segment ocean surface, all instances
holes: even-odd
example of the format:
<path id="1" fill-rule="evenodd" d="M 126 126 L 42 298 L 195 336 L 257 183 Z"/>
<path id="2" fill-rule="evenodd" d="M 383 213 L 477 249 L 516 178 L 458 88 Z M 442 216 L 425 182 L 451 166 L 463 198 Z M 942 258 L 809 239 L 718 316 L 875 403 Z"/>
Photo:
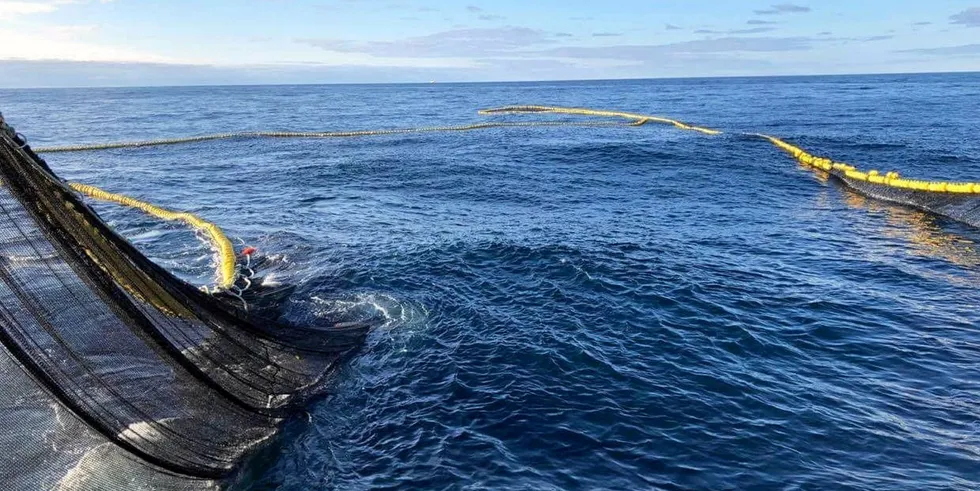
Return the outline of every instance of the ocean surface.
<path id="1" fill-rule="evenodd" d="M 279 280 L 301 285 L 286 312 L 295 322 L 344 310 L 385 316 L 386 321 L 334 377 L 330 394 L 287 425 L 281 439 L 251 460 L 237 490 L 373 489 L 978 489 L 980 480 L 980 230 L 908 208 L 868 200 L 803 168 L 767 142 L 732 134 L 712 136 L 652 124 L 628 128 L 543 127 L 319 140 L 230 140 L 175 146 L 50 155 L 47 161 L 61 176 L 195 213 L 220 224 L 237 242 L 289 261 Z M 980 181 L 980 74 L 535 83 L 0 90 L 0 112 L 36 146 L 142 139 L 249 130 L 349 130 L 463 124 L 487 120 L 475 110 L 507 104 L 567 105 L 655 114 L 729 131 L 766 132 L 836 160 L 913 177 Z M 190 232 L 111 205 L 95 204 L 101 215 L 151 257 L 198 285 L 212 281 L 212 253 Z M 508 121 L 576 119 L 533 115 L 494 117 Z"/>

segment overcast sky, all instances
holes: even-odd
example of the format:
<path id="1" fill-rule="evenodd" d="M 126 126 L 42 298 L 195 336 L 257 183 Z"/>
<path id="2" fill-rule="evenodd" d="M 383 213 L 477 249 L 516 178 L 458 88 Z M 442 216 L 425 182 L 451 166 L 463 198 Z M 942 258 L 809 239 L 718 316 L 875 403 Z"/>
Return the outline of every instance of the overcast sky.
<path id="1" fill-rule="evenodd" d="M 724 1 L 586 0 L 373 0 L 0 0 L 0 87 L 287 83 L 471 81 L 958 71 L 980 71 L 980 0 L 827 0 L 798 3 L 739 0 Z"/>

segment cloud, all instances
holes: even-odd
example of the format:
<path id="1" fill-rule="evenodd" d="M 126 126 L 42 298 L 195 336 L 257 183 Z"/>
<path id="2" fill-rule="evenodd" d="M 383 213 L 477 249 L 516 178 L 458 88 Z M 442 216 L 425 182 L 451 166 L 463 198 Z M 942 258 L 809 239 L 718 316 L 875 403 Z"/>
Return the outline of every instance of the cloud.
<path id="1" fill-rule="evenodd" d="M 6 2 L 8 1 L 0 1 L 0 19 L 5 20 L 15 17 L 35 14 L 54 12 L 58 8 L 53 2 L 45 3 L 18 1 Z"/>
<path id="2" fill-rule="evenodd" d="M 127 62 L 80 62 L 60 60 L 0 60 L 0 87 L 92 87 L 125 86 L 222 85 L 304 83 L 427 82 L 431 80 L 460 81 L 501 78 L 507 73 L 498 73 L 492 64 L 481 68 L 425 68 L 393 66 L 330 65 L 310 64 L 265 64 L 233 66 Z"/>
<path id="3" fill-rule="evenodd" d="M 510 27 L 494 29 L 463 29 L 410 38 L 376 41 L 305 39 L 297 42 L 353 54 L 345 63 L 299 63 L 228 65 L 172 63 L 74 62 L 62 60 L 34 61 L 0 61 L 0 87 L 61 86 L 274 84 L 279 83 L 330 83 L 529 80 L 702 76 L 781 75 L 813 73 L 814 66 L 810 60 L 817 47 L 827 45 L 826 38 L 793 37 L 730 36 L 670 43 L 599 46 L 558 44 L 559 34 L 531 29 Z M 964 47 L 934 48 L 913 53 L 903 65 L 932 69 L 959 66 L 939 55 L 980 56 L 980 44 Z M 852 72 L 868 65 L 859 65 L 856 60 L 851 64 L 824 64 L 819 67 L 826 73 Z"/>
<path id="4" fill-rule="evenodd" d="M 943 47 L 929 48 L 913 49 L 896 51 L 896 52 L 922 55 L 943 56 L 969 56 L 980 55 L 980 44 L 969 44 L 965 45 Z"/>
<path id="5" fill-rule="evenodd" d="M 769 9 L 761 10 L 754 10 L 755 14 L 760 15 L 780 15 L 790 13 L 803 13 L 810 12 L 811 8 L 807 6 L 803 6 L 788 3 L 772 5 Z"/>
<path id="6" fill-rule="evenodd" d="M 506 80 L 522 81 L 535 80 L 617 78 L 649 76 L 690 76 L 693 70 L 703 70 L 695 73 L 721 75 L 748 74 L 755 70 L 772 69 L 771 63 L 755 60 L 707 59 L 666 61 L 653 67 L 621 62 L 607 63 L 600 60 L 579 61 L 575 60 L 488 58 L 473 66 L 420 68 L 408 66 L 386 66 L 295 64 L 212 65 L 133 63 L 76 62 L 54 60 L 44 61 L 0 61 L 0 87 L 74 87 L 279 84 L 368 83 L 426 83 L 430 81 L 451 82 Z M 4 115 L 12 119 L 16 114 L 8 112 Z M 704 60 L 711 61 L 710 67 L 703 64 Z"/>
<path id="7" fill-rule="evenodd" d="M 32 23 L 26 27 L 14 25 L 0 27 L 0 60 L 7 59 L 36 60 L 51 59 L 85 61 L 130 61 L 169 62 L 174 60 L 148 52 L 141 51 L 125 45 L 102 43 L 97 39 L 98 25 L 65 25 L 61 24 L 49 25 Z"/>
<path id="8" fill-rule="evenodd" d="M 804 51 L 812 49 L 812 39 L 804 37 L 726 37 L 722 38 L 697 40 L 655 45 L 626 45 L 595 47 L 559 47 L 541 51 L 540 54 L 566 58 L 597 59 L 611 59 L 644 61 L 675 57 L 690 57 L 690 55 L 715 54 L 785 52 L 790 51 Z"/>
<path id="9" fill-rule="evenodd" d="M 731 30 L 727 32 L 730 34 L 752 34 L 769 32 L 777 30 L 776 28 L 772 27 L 754 27 L 756 28 L 741 29 Z"/>
<path id="10" fill-rule="evenodd" d="M 344 53 L 360 53 L 379 57 L 404 58 L 473 57 L 491 57 L 509 54 L 533 47 L 539 47 L 556 42 L 544 31 L 521 27 L 504 27 L 500 28 L 478 28 L 456 29 L 423 36 L 407 38 L 395 41 L 359 41 L 323 38 L 302 38 L 295 41 L 330 51 Z"/>
<path id="11" fill-rule="evenodd" d="M 287 83 L 342 82 L 346 81 L 495 80 L 659 76 L 700 76 L 832 72 L 844 63 L 851 63 L 846 70 L 884 70 L 926 67 L 930 69 L 975 67 L 980 48 L 967 39 L 898 44 L 884 28 L 876 35 L 861 33 L 842 39 L 831 34 L 791 33 L 789 23 L 793 14 L 811 11 L 802 0 L 767 0 L 743 9 L 744 18 L 729 19 L 729 24 L 701 25 L 652 24 L 653 31 L 677 31 L 661 38 L 634 41 L 632 31 L 590 22 L 574 22 L 563 32 L 507 25 L 519 19 L 500 22 L 479 22 L 500 19 L 496 4 L 460 2 L 432 16 L 428 3 L 403 0 L 373 0 L 369 7 L 399 6 L 391 17 L 427 17 L 444 25 L 444 31 L 415 36 L 398 35 L 396 31 L 361 30 L 350 38 L 333 39 L 321 34 L 295 34 L 295 40 L 249 28 L 233 39 L 217 32 L 190 41 L 161 38 L 160 53 L 138 52 L 144 44 L 127 44 L 116 29 L 102 33 L 96 26 L 101 20 L 96 8 L 99 0 L 0 0 L 0 61 L 0 85 L 73 85 L 72 73 L 83 75 L 78 84 Z M 933 32 L 945 28 L 967 34 L 977 30 L 941 24 L 980 25 L 980 10 L 961 7 L 937 15 Z M 928 23 L 905 19 L 904 31 L 924 30 Z M 570 11 L 557 19 L 569 23 L 568 16 L 585 14 Z M 907 51 L 903 58 L 893 49 L 924 48 Z M 470 27 L 448 27 L 461 19 Z M 53 25 L 79 18 L 76 25 Z M 752 8 L 763 8 L 758 16 L 751 16 Z M 440 20 L 454 10 L 453 20 Z M 237 49 L 228 45 L 236 40 L 242 45 Z M 23 60 L 46 60 L 31 64 Z"/>
<path id="12" fill-rule="evenodd" d="M 980 27 L 980 7 L 975 7 L 963 11 L 953 15 L 950 17 L 951 23 L 963 25 L 969 27 Z"/>
<path id="13" fill-rule="evenodd" d="M 550 63 L 556 61 L 569 64 L 577 68 L 560 72 L 569 77 L 588 78 L 593 77 L 583 67 L 612 76 L 619 74 L 635 77 L 639 66 L 662 75 L 671 70 L 678 74 L 688 73 L 745 74 L 756 68 L 771 69 L 774 65 L 769 61 L 760 59 L 757 54 L 810 51 L 818 41 L 808 37 L 763 37 L 726 35 L 722 37 L 662 44 L 631 44 L 596 46 L 558 44 L 568 36 L 522 27 L 456 29 L 423 36 L 383 41 L 363 41 L 336 39 L 296 39 L 301 43 L 339 53 L 368 55 L 379 65 L 414 65 L 424 60 L 433 60 L 443 64 L 429 67 L 457 67 L 470 69 L 509 66 L 514 67 L 524 63 Z M 511 79 L 525 75 L 503 71 L 495 79 Z M 740 30 L 755 33 L 773 28 L 762 27 Z M 612 32 L 595 32 L 602 38 L 616 33 Z"/>
<path id="14" fill-rule="evenodd" d="M 753 27 L 755 28 L 737 29 L 733 29 L 725 31 L 719 31 L 707 29 L 698 29 L 693 32 L 697 34 L 725 34 L 729 35 L 750 34 L 755 34 L 775 31 L 778 28 L 770 27 Z"/>
<path id="15" fill-rule="evenodd" d="M 64 5 L 91 3 L 95 2 L 96 0 L 0 0 L 0 22 L 11 20 L 17 17 L 55 12 Z M 113 0 L 97 0 L 100 3 L 108 3 Z"/>
<path id="16" fill-rule="evenodd" d="M 142 51 L 124 43 L 106 43 L 99 40 L 99 26 L 94 24 L 59 24 L 52 18 L 47 18 L 43 15 L 72 7 L 109 3 L 113 0 L 0 0 L 0 60 L 39 60 L 50 59 L 84 61 L 103 61 L 112 62 L 123 61 L 168 62 L 174 60 L 152 53 Z M 64 18 L 95 18 L 94 12 L 77 12 L 67 11 Z"/>
<path id="17" fill-rule="evenodd" d="M 482 60 L 478 66 L 483 69 L 487 69 L 497 72 L 518 74 L 522 77 L 554 77 L 555 72 L 566 72 L 577 68 L 574 64 L 563 61 L 557 60 L 523 59 L 496 58 L 492 59 Z"/>
<path id="18" fill-rule="evenodd" d="M 469 12 L 475 14 L 480 14 L 476 17 L 480 20 L 485 21 L 489 21 L 502 20 L 507 18 L 501 15 L 497 15 L 486 13 L 485 9 L 474 5 L 468 5 L 464 8 Z"/>

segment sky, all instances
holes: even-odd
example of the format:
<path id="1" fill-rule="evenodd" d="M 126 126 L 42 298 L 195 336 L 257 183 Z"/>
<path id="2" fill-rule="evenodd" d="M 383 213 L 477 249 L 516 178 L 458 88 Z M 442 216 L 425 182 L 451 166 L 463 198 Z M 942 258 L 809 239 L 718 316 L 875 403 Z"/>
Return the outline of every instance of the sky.
<path id="1" fill-rule="evenodd" d="M 972 71 L 980 71 L 980 0 L 828 0 L 787 3 L 772 0 L 688 1 L 646 0 L 277 0 L 0 0 L 0 87 L 131 86 L 165 85 L 496 81 Z"/>

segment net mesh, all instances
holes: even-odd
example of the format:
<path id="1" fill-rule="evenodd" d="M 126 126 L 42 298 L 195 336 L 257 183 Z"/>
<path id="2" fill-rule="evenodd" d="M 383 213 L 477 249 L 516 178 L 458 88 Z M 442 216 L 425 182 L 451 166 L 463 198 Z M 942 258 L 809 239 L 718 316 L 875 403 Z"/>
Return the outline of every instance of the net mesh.
<path id="1" fill-rule="evenodd" d="M 150 261 L 105 225 L 16 135 L 4 130 L 0 119 L 0 392 L 6 399 L 0 410 L 0 489 L 210 489 L 232 477 L 246 455 L 275 435 L 280 423 L 309 398 L 321 393 L 330 368 L 363 341 L 368 325 L 348 323 L 322 327 L 291 326 L 278 319 L 273 309 L 245 309 L 240 300 L 205 294 Z"/>
<path id="2" fill-rule="evenodd" d="M 830 173 L 858 192 L 869 197 L 914 207 L 953 219 L 975 227 L 980 227 L 980 195 L 976 194 L 954 193 L 945 193 L 898 188 L 847 177 L 845 173 L 834 169 Z"/>

